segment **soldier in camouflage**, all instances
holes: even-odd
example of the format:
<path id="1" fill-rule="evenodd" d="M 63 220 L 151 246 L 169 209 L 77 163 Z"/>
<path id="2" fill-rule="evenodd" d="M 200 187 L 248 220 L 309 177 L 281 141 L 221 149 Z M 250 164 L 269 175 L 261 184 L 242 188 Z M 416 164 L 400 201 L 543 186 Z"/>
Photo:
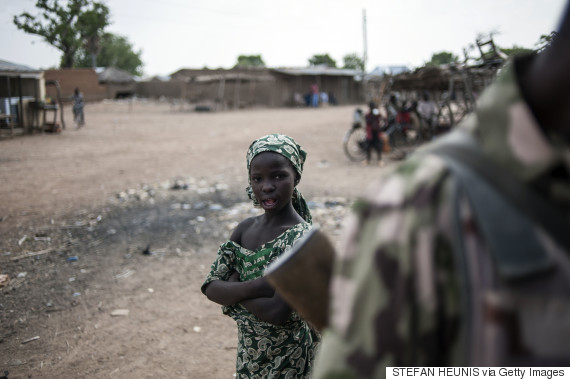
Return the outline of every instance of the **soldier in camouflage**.
<path id="1" fill-rule="evenodd" d="M 398 165 L 386 168 L 381 178 L 355 206 L 342 249 L 338 250 L 331 285 L 331 306 L 329 312 L 329 325 L 324 334 L 313 378 L 383 378 L 386 366 L 464 366 L 464 347 L 461 336 L 466 323 L 461 311 L 461 279 L 454 262 L 452 229 L 457 226 L 450 215 L 450 203 L 453 178 L 443 159 L 434 155 L 415 155 Z M 569 226 L 570 202 L 570 52 L 570 18 L 567 4 L 558 36 L 546 50 L 539 54 L 518 58 L 507 64 L 496 81 L 479 99 L 477 110 L 459 127 L 475 138 L 486 157 L 500 169 L 510 173 L 521 183 L 539 193 L 551 204 L 563 212 Z M 459 198 L 460 227 L 467 249 L 481 256 L 489 256 L 489 249 L 473 216 L 474 211 L 466 198 Z M 542 247 L 552 255 L 569 253 L 542 232 Z M 565 271 L 565 279 L 570 278 L 570 271 Z"/>

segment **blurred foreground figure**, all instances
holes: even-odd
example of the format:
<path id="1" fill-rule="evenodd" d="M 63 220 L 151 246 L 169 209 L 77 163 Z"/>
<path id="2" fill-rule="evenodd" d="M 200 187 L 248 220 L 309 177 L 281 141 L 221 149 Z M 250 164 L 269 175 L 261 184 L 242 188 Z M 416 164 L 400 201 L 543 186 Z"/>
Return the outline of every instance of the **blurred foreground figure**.
<path id="1" fill-rule="evenodd" d="M 570 15 L 567 3 L 558 35 L 541 54 L 517 58 L 505 67 L 497 80 L 480 98 L 476 112 L 451 134 L 426 147 L 399 165 L 387 168 L 378 182 L 355 207 L 344 247 L 337 253 L 331 288 L 331 304 L 328 322 L 314 372 L 314 378 L 352 377 L 365 378 L 385 377 L 385 366 L 570 366 L 570 177 Z"/>

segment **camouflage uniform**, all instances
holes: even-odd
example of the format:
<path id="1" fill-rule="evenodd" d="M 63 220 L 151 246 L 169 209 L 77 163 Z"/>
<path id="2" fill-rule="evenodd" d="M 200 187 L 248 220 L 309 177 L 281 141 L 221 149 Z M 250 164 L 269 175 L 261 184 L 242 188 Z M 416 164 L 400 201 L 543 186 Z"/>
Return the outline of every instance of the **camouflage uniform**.
<path id="1" fill-rule="evenodd" d="M 436 156 L 420 156 L 416 155 L 396 166 L 387 168 L 381 178 L 355 206 L 343 247 L 337 254 L 331 288 L 330 324 L 324 335 L 314 372 L 314 378 L 385 377 L 385 366 L 464 366 L 461 339 L 465 326 L 461 316 L 460 278 L 453 263 L 451 202 L 452 178 L 442 159 Z M 488 158 L 542 195 L 568 216 L 570 209 L 570 148 L 562 136 L 543 130 L 537 123 L 518 86 L 517 76 L 532 57 L 526 57 L 508 65 L 497 80 L 480 98 L 477 111 L 459 126 L 476 138 Z M 481 254 L 489 254 L 467 199 L 460 198 L 460 225 L 467 248 Z M 545 235 L 542 242 L 546 250 L 562 250 Z"/>

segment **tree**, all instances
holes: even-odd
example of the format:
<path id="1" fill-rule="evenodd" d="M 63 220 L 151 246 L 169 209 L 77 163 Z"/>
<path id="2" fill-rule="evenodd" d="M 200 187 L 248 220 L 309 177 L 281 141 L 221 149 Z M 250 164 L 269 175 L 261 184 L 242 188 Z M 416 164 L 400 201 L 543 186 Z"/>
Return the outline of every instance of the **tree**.
<path id="1" fill-rule="evenodd" d="M 557 37 L 557 31 L 553 31 L 549 34 L 545 35 L 541 35 L 538 42 L 535 44 L 539 52 L 543 50 L 551 44 L 553 40 Z"/>
<path id="2" fill-rule="evenodd" d="M 343 57 L 343 60 L 344 64 L 343 68 L 348 69 L 352 69 L 357 70 L 364 71 L 364 63 L 362 59 L 358 54 L 354 53 L 350 54 L 348 54 Z"/>
<path id="3" fill-rule="evenodd" d="M 429 65 L 440 65 L 452 63 L 456 63 L 458 61 L 458 57 L 452 53 L 451 52 L 441 51 L 442 52 L 435 53 L 432 55 L 431 60 L 426 64 Z"/>
<path id="4" fill-rule="evenodd" d="M 97 56 L 97 66 L 106 67 L 113 67 L 118 68 L 138 76 L 142 75 L 143 64 L 140 57 L 141 51 L 134 51 L 132 45 L 125 37 L 106 32 L 100 39 L 100 50 Z M 83 49 L 79 51 L 74 67 L 91 67 L 91 57 L 88 49 Z"/>
<path id="5" fill-rule="evenodd" d="M 240 55 L 237 59 L 237 63 L 234 67 L 265 67 L 265 63 L 262 58 L 261 55 Z"/>
<path id="6" fill-rule="evenodd" d="M 329 54 L 316 54 L 312 56 L 314 57 L 309 58 L 309 65 L 313 66 L 322 65 L 333 68 L 336 68 L 336 61 L 329 56 Z"/>
<path id="7" fill-rule="evenodd" d="M 85 49 L 91 56 L 91 65 L 94 69 L 96 66 L 96 57 L 100 50 L 100 40 L 103 34 L 103 29 L 102 25 L 108 26 L 109 12 L 108 8 L 103 5 L 98 3 L 93 3 L 93 9 L 85 12 L 80 16 L 80 24 L 83 25 L 83 30 L 81 30 L 81 36 L 84 42 Z"/>
<path id="8" fill-rule="evenodd" d="M 90 0 L 70 0 L 61 5 L 59 0 L 37 0 L 35 7 L 40 11 L 40 15 L 34 16 L 26 12 L 13 17 L 13 22 L 17 27 L 27 33 L 39 35 L 48 43 L 63 52 L 60 65 L 63 68 L 73 67 L 73 62 L 78 50 L 87 44 L 91 52 L 96 52 L 98 37 L 109 23 L 109 10 L 104 4 Z"/>

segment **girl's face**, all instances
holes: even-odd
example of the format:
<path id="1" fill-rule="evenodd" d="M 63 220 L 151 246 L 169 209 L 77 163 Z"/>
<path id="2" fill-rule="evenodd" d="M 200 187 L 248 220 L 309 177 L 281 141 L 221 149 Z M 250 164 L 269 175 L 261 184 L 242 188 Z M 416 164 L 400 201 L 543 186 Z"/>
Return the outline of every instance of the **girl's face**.
<path id="1" fill-rule="evenodd" d="M 294 189 L 298 181 L 296 172 L 288 159 L 280 154 L 273 152 L 263 152 L 254 157 L 251 163 L 250 170 L 250 179 L 253 192 L 261 207 L 267 212 L 275 212 L 282 209 L 291 202 Z"/>

